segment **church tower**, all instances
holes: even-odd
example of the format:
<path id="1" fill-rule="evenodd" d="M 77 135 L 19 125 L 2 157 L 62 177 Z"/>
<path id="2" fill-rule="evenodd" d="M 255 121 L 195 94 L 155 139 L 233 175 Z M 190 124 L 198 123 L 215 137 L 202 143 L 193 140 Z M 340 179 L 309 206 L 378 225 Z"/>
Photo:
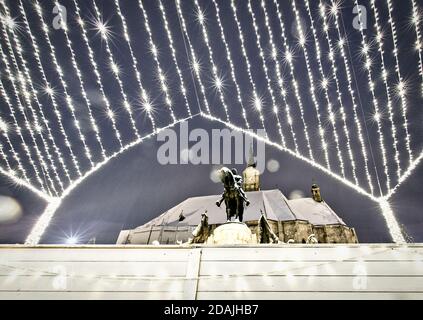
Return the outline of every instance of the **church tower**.
<path id="1" fill-rule="evenodd" d="M 319 202 L 323 202 L 322 195 L 321 197 L 320 187 L 315 183 L 313 183 L 311 189 L 312 197 L 314 201 Z"/>
<path id="2" fill-rule="evenodd" d="M 258 169 L 256 167 L 256 163 L 253 154 L 253 150 L 251 145 L 250 147 L 249 159 L 248 162 L 247 167 L 243 172 L 243 187 L 244 191 L 248 192 L 251 191 L 259 191 L 260 189 L 260 173 Z"/>

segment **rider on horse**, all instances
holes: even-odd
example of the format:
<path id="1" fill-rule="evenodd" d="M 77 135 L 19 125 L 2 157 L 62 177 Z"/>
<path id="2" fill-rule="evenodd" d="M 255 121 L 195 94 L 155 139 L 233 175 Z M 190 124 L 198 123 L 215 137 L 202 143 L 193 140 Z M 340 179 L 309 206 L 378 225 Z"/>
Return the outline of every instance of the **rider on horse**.
<path id="1" fill-rule="evenodd" d="M 219 207 L 224 200 L 225 202 L 227 216 L 227 220 L 230 221 L 232 216 L 235 216 L 235 219 L 241 222 L 243 219 L 244 203 L 248 206 L 250 203 L 242 187 L 242 177 L 238 175 L 236 169 L 229 170 L 228 168 L 224 167 L 220 170 L 221 176 L 221 180 L 224 185 L 224 191 L 220 200 L 215 203 Z"/>

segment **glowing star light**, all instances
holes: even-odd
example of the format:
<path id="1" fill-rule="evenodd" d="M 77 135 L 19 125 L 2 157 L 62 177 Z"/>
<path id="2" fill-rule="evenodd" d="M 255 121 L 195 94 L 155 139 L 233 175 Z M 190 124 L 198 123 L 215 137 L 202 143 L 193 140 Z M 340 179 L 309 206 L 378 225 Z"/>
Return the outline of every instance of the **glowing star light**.
<path id="1" fill-rule="evenodd" d="M 262 98 L 258 97 L 254 97 L 253 100 L 253 104 L 256 110 L 261 111 L 263 107 L 263 102 Z"/>
<path id="2" fill-rule="evenodd" d="M 100 34 L 101 38 L 106 41 L 108 41 L 111 37 L 112 33 L 111 29 L 106 22 L 104 22 L 101 20 L 94 20 L 93 25 L 94 23 L 94 27 L 97 32 L 97 34 Z"/>
<path id="3" fill-rule="evenodd" d="M 66 244 L 70 245 L 74 245 L 79 243 L 79 241 L 80 241 L 78 237 L 74 236 L 71 236 L 66 239 Z"/>
<path id="4" fill-rule="evenodd" d="M 223 77 L 217 77 L 216 79 L 215 77 L 214 83 L 214 87 L 218 90 L 220 91 L 221 90 L 224 88 L 224 82 L 222 78 Z"/>
<path id="5" fill-rule="evenodd" d="M 115 75 L 119 75 L 120 73 L 120 67 L 116 64 L 118 63 L 112 62 L 111 61 L 110 68 Z"/>
<path id="6" fill-rule="evenodd" d="M 0 119 L 0 131 L 2 131 L 2 133 L 7 133 L 9 131 L 9 127 L 7 123 L 2 119 Z"/>

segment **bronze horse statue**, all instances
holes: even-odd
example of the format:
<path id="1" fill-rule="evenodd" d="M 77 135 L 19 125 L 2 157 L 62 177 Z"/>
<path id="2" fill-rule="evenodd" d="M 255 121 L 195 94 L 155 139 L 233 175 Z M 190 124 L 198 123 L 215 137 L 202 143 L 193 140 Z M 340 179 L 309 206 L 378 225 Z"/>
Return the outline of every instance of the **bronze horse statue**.
<path id="1" fill-rule="evenodd" d="M 247 207 L 250 203 L 243 190 L 241 185 L 242 178 L 239 177 L 234 169 L 232 171 L 224 166 L 220 171 L 220 176 L 221 180 L 224 185 L 224 191 L 220 200 L 215 203 L 219 208 L 223 201 L 225 202 L 227 218 L 227 221 L 231 221 L 231 217 L 235 217 L 235 221 L 243 222 L 244 202 Z"/>

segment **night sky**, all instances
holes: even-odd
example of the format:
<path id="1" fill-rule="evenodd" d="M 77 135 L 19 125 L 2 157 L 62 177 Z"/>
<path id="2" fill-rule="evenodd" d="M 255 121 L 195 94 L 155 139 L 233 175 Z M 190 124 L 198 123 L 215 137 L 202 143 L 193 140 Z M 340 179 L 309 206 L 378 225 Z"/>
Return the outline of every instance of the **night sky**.
<path id="1" fill-rule="evenodd" d="M 211 181 L 210 174 L 218 166 L 211 164 L 194 165 L 190 164 L 162 165 L 157 161 L 157 150 L 162 143 L 152 136 L 112 160 L 85 180 L 64 200 L 40 243 L 63 243 L 73 235 L 83 244 L 95 237 L 96 243 L 115 243 L 120 230 L 141 225 L 191 196 L 218 194 L 222 192 L 222 184 Z M 261 178 L 261 189 L 279 188 L 286 196 L 300 192 L 308 197 L 313 179 L 320 185 L 324 199 L 348 225 L 355 228 L 360 242 L 391 242 L 389 232 L 377 204 L 340 182 L 292 155 L 268 145 L 265 152 L 265 161 L 276 160 L 280 167 L 274 173 L 266 169 Z M 253 0 L 252 5 L 258 24 L 272 87 L 280 110 L 278 116 L 274 114 L 247 1 L 236 1 L 239 21 L 242 27 L 254 81 L 263 100 L 262 112 L 270 140 L 280 144 L 277 119 L 281 124 L 288 148 L 293 149 L 284 103 L 278 92 L 276 65 L 271 57 L 271 48 L 260 1 Z M 358 114 L 363 124 L 367 151 L 370 159 L 369 166 L 378 197 L 376 170 L 379 176 L 382 192 L 386 193 L 386 182 L 369 84 L 361 50 L 360 33 L 352 28 L 352 1 L 343 1 L 341 30 L 351 50 L 349 60 L 354 72 L 354 90 L 360 94 Z M 410 23 L 411 1 L 393 1 L 398 35 L 401 71 L 407 87 L 408 123 L 413 153 L 418 157 L 423 145 L 422 125 L 423 119 L 419 57 L 413 46 L 415 34 Z M 144 87 L 149 93 L 153 107 L 153 116 L 157 127 L 168 126 L 172 120 L 160 83 L 142 13 L 136 1 L 120 0 L 121 11 L 126 18 L 133 50 L 138 61 Z M 133 70 L 130 52 L 122 34 L 122 26 L 113 0 L 95 1 L 110 29 L 110 45 L 114 59 L 121 69 L 120 76 L 141 137 L 152 132 L 152 124 L 140 98 L 140 89 Z M 66 7 L 68 30 L 84 80 L 84 87 L 108 155 L 118 151 L 119 147 L 100 91 L 75 16 L 74 0 L 60 1 Z M 105 43 L 96 28 L 92 1 L 78 1 L 106 95 L 112 106 L 124 145 L 135 138 L 118 84 L 111 70 Z M 298 32 L 291 1 L 279 1 L 286 30 L 287 39 L 293 53 L 297 80 L 316 162 L 324 165 L 325 161 L 304 55 L 298 40 Z M 23 243 L 45 206 L 45 202 L 23 187 L 18 187 L 7 177 L 0 174 L 0 202 L 11 196 L 22 208 L 22 214 L 6 222 L 0 215 L 0 243 Z M 31 29 L 39 44 L 42 64 L 48 80 L 54 87 L 64 126 L 84 173 L 90 168 L 76 129 L 37 14 L 30 0 L 23 3 Z M 422 187 L 423 170 L 421 164 L 390 200 L 395 214 L 408 239 L 415 242 L 423 242 Z M 217 22 L 215 6 L 211 0 L 198 1 L 204 13 L 214 60 L 224 81 L 224 95 L 231 123 L 245 129 L 245 123 Z M 166 79 L 176 119 L 189 117 L 168 42 L 158 1 L 143 1 Z M 78 78 L 73 67 L 63 31 L 50 28 L 49 36 L 55 48 L 81 128 L 96 162 L 101 160 L 101 152 L 94 135 Z M 31 41 L 19 10 L 19 1 L 6 1 L 12 17 L 16 17 L 17 25 L 16 33 L 21 41 L 31 76 L 57 144 L 74 179 L 76 175 L 48 95 L 43 92 L 45 85 L 32 50 Z M 215 117 L 225 121 L 225 108 L 213 83 L 212 69 L 194 1 L 183 0 L 182 9 L 190 38 L 201 66 L 201 75 L 210 112 Z M 253 94 L 241 48 L 241 44 L 229 1 L 217 1 L 233 60 L 244 106 L 251 129 L 259 129 L 263 125 L 252 101 Z M 174 0 L 164 3 L 180 69 L 184 77 L 188 103 L 191 113 L 207 112 L 198 80 L 192 71 L 185 46 L 187 38 L 182 36 Z M 382 128 L 387 149 L 387 166 L 392 179 L 392 187 L 396 184 L 394 155 L 384 82 L 381 75 L 380 60 L 373 26 L 375 22 L 369 2 L 360 1 L 368 10 L 368 28 L 365 33 L 369 41 L 376 97 L 380 103 Z M 340 174 L 332 127 L 329 120 L 316 57 L 316 49 L 304 0 L 295 0 L 307 38 L 306 45 L 316 86 L 316 92 L 333 172 Z M 409 166 L 399 99 L 395 89 L 398 83 L 385 1 L 377 0 L 377 5 L 384 34 L 385 59 L 392 96 L 394 119 L 398 132 L 400 159 L 403 170 Z M 292 87 L 289 66 L 286 62 L 281 32 L 273 0 L 266 2 L 287 94 L 300 153 L 307 156 L 307 147 L 296 96 Z M 336 63 L 360 186 L 368 190 L 361 147 L 357 136 L 342 57 L 336 49 Z M 334 78 L 329 80 L 329 98 L 333 102 L 347 179 L 353 181 L 351 162 L 348 156 Z M 322 52 L 323 70 L 330 75 L 331 66 L 317 1 L 309 1 Z M 29 172 L 31 166 L 21 146 L 5 99 L 0 94 L 0 116 L 11 128 L 9 135 Z M 198 115 L 187 121 L 190 129 L 202 128 L 209 131 L 226 127 L 220 122 L 209 120 Z M 0 61 L 1 79 L 15 106 L 16 100 L 4 61 Z M 40 1 L 46 23 L 51 27 L 53 1 Z M 331 39 L 336 47 L 337 33 L 333 26 L 333 18 L 328 15 Z M 2 49 L 13 64 L 3 32 L 0 37 Z M 0 140 L 6 154 L 11 154 L 3 134 Z M 242 171 L 246 164 L 224 164 Z M 24 138 L 30 142 L 29 132 L 23 129 Z M 32 122 L 33 116 L 26 105 L 26 113 Z M 63 169 L 59 167 L 59 175 L 66 181 Z M 19 124 L 24 122 L 17 109 Z M 1 159 L 0 165 L 5 168 L 5 159 Z M 59 159 L 51 147 L 54 160 Z M 328 7 L 331 1 L 323 1 Z"/>

